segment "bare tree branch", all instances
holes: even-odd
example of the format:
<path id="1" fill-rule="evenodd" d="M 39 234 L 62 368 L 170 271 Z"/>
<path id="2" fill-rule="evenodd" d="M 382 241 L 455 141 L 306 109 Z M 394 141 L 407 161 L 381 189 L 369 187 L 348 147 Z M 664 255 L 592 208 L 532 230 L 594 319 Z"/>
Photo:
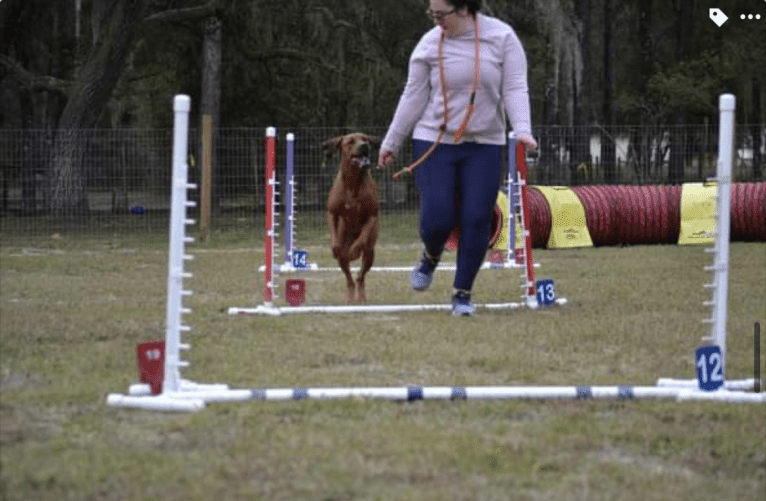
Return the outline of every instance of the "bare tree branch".
<path id="1" fill-rule="evenodd" d="M 204 5 L 196 7 L 168 10 L 153 14 L 145 18 L 144 22 L 150 23 L 157 22 L 176 22 L 200 20 L 216 14 L 218 8 L 218 4 L 217 0 L 211 0 Z"/>
<path id="2" fill-rule="evenodd" d="M 3 54 L 0 54 L 0 65 L 4 66 L 16 79 L 24 88 L 33 91 L 48 91 L 66 95 L 69 82 L 50 76 L 44 76 L 36 75 L 28 71 L 19 63 L 13 59 Z"/>
<path id="3" fill-rule="evenodd" d="M 238 45 L 238 47 L 246 57 L 254 61 L 266 61 L 272 59 L 291 59 L 319 66 L 328 70 L 336 72 L 341 70 L 337 67 L 329 64 L 323 61 L 319 60 L 314 56 L 298 50 L 289 48 L 278 48 L 254 51 L 250 50 L 242 45 Z"/>

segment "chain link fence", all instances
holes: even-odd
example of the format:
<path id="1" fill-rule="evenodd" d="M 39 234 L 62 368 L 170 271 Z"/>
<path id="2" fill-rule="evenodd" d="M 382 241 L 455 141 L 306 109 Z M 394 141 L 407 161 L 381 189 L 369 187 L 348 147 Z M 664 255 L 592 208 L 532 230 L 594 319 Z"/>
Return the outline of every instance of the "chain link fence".
<path id="1" fill-rule="evenodd" d="M 84 209 L 72 214 L 51 209 L 55 184 L 64 182 L 61 169 L 57 169 L 56 130 L 0 130 L 0 239 L 3 245 L 33 245 L 41 239 L 55 237 L 75 240 L 132 239 L 166 241 L 170 201 L 172 129 L 114 129 L 92 130 L 82 132 L 76 161 L 66 175 L 78 178 L 72 195 L 82 198 Z M 529 159 L 530 185 L 565 186 L 609 184 L 647 185 L 652 184 L 674 185 L 703 181 L 716 173 L 718 128 L 711 126 L 648 127 L 644 126 L 576 127 L 550 126 L 535 129 L 540 154 Z M 233 239 L 259 235 L 264 207 L 264 128 L 220 128 L 216 135 L 212 189 L 212 230 Z M 277 170 L 280 183 L 284 187 L 286 133 L 295 133 L 295 200 L 300 230 L 312 236 L 325 231 L 324 207 L 337 167 L 337 156 L 326 164 L 322 143 L 332 137 L 357 129 L 300 127 L 278 130 Z M 373 172 L 379 184 L 383 220 L 394 232 L 399 231 L 414 239 L 419 194 L 412 178 L 393 182 L 390 174 L 412 159 L 410 144 L 406 145 L 393 169 Z M 738 126 L 733 179 L 738 182 L 763 181 L 766 173 L 766 125 Z M 189 152 L 190 181 L 200 185 L 200 131 L 190 132 Z M 386 132 L 384 127 L 366 127 L 358 129 L 381 138 Z M 200 198 L 193 191 L 190 198 Z"/>

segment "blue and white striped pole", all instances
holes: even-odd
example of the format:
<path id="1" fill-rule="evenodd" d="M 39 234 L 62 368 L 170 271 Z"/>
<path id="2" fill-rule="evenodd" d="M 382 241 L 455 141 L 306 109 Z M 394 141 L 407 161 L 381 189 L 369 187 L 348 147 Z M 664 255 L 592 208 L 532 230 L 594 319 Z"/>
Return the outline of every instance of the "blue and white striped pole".
<path id="1" fill-rule="evenodd" d="M 514 132 L 510 132 L 508 136 L 508 180 L 507 184 L 508 220 L 508 234 L 506 263 L 515 263 L 516 233 L 516 209 L 518 202 L 518 190 L 516 184 L 517 171 L 516 164 L 516 141 Z"/>
<path id="2" fill-rule="evenodd" d="M 285 234 L 285 263 L 290 267 L 293 262 L 293 245 L 295 217 L 294 198 L 295 183 L 294 176 L 294 149 L 295 137 L 293 133 L 288 133 L 286 137 L 286 176 L 287 186 L 285 203 L 287 212 Z"/>
<path id="3" fill-rule="evenodd" d="M 728 403 L 766 403 L 766 393 L 751 393 L 744 391 L 723 390 L 716 392 L 706 392 L 691 388 L 644 386 L 477 386 L 459 387 L 445 386 L 408 386 L 404 387 L 314 388 L 234 389 L 218 390 L 182 391 L 162 395 L 166 398 L 187 401 L 209 403 L 260 401 L 317 400 L 356 398 L 361 399 L 375 399 L 411 402 L 421 400 L 614 400 L 631 400 L 716 401 Z M 130 406 L 131 400 L 142 397 L 114 396 L 111 403 L 115 406 Z"/>

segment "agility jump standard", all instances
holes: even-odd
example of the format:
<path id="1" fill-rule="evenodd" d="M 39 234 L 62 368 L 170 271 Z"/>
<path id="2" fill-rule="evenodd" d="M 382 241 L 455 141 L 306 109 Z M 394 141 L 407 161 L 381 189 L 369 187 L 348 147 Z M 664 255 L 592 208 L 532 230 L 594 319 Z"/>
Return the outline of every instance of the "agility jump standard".
<path id="1" fill-rule="evenodd" d="M 705 251 L 714 254 L 713 264 L 704 268 L 713 273 L 712 282 L 703 286 L 707 289 L 711 289 L 712 299 L 703 303 L 711 308 L 711 316 L 702 320 L 703 324 L 711 324 L 710 333 L 703 340 L 720 348 L 720 360 L 719 373 L 722 379 L 725 373 L 728 297 L 729 248 L 730 236 L 731 174 L 734 153 L 734 142 L 736 97 L 730 94 L 722 94 L 719 99 L 719 152 L 716 177 L 710 181 L 716 181 L 716 218 L 714 247 L 705 249 Z M 684 380 L 668 378 L 659 378 L 657 386 L 668 387 L 695 388 L 698 384 L 696 379 Z M 755 385 L 755 379 L 740 381 L 725 381 L 724 386 L 746 387 L 752 390 Z"/>
<path id="2" fill-rule="evenodd" d="M 266 214 L 264 256 L 264 264 L 260 269 L 264 274 L 263 304 L 253 308 L 230 307 L 228 311 L 229 315 L 264 315 L 279 316 L 283 314 L 318 313 L 361 313 L 423 311 L 443 311 L 452 309 L 450 304 L 345 305 L 341 306 L 327 305 L 281 307 L 274 305 L 274 300 L 278 297 L 275 291 L 277 286 L 275 277 L 281 267 L 274 261 L 277 254 L 276 191 L 276 128 L 268 127 L 266 135 L 266 164 L 265 168 L 266 204 Z M 528 213 L 526 152 L 522 144 L 517 144 L 514 149 L 517 183 L 513 184 L 517 197 L 509 197 L 509 217 L 519 215 L 520 232 L 524 240 L 521 250 L 524 271 L 522 288 L 525 292 L 521 297 L 525 302 L 514 302 L 477 304 L 477 308 L 495 310 L 510 310 L 526 306 L 531 309 L 536 309 L 538 305 L 532 253 L 532 238 L 529 229 Z M 566 298 L 556 298 L 555 303 L 561 305 L 566 304 Z M 512 205 L 510 199 L 515 201 Z"/>
<path id="3" fill-rule="evenodd" d="M 311 271 L 340 271 L 340 267 L 321 267 L 315 263 L 305 263 L 297 267 L 294 263 L 293 257 L 295 253 L 296 237 L 295 229 L 297 218 L 296 207 L 295 150 L 295 134 L 287 133 L 286 138 L 285 201 L 286 213 L 285 217 L 284 234 L 285 258 L 284 263 L 274 263 L 273 267 L 276 272 Z M 520 216 L 519 183 L 517 178 L 516 143 L 515 135 L 512 131 L 509 135 L 508 150 L 508 172 L 506 188 L 508 223 L 508 238 L 506 242 L 506 252 L 504 263 L 493 263 L 486 260 L 482 265 L 481 269 L 512 269 L 523 268 L 524 263 L 517 263 L 515 254 L 516 244 L 516 226 L 520 224 L 516 218 Z M 370 271 L 402 272 L 411 270 L 411 267 L 391 266 L 373 266 Z M 436 271 L 455 271 L 456 263 L 441 263 Z M 358 271 L 359 267 L 351 267 L 352 272 Z M 258 271 L 264 271 L 266 265 L 262 265 Z M 534 263 L 535 268 L 539 268 L 539 263 Z"/>
<path id="4" fill-rule="evenodd" d="M 184 269 L 184 262 L 192 258 L 185 254 L 185 244 L 193 242 L 186 234 L 186 227 L 195 222 L 186 218 L 186 209 L 195 205 L 186 199 L 187 191 L 196 187 L 188 183 L 186 157 L 190 100 L 188 96 L 176 96 L 174 104 L 175 120 L 173 155 L 173 178 L 166 318 L 167 322 L 162 365 L 164 372 L 159 392 L 153 394 L 149 384 L 132 384 L 127 394 L 108 394 L 106 401 L 108 406 L 123 408 L 136 408 L 160 411 L 194 412 L 203 409 L 208 402 L 224 402 L 358 398 L 383 399 L 402 401 L 429 399 L 449 400 L 470 399 L 504 400 L 513 399 L 536 400 L 607 400 L 653 399 L 658 400 L 695 401 L 708 400 L 732 403 L 766 403 L 766 393 L 749 393 L 755 386 L 755 380 L 725 382 L 722 389 L 710 392 L 699 390 L 685 383 L 668 387 L 654 386 L 539 386 L 517 387 L 513 386 L 459 387 L 442 386 L 430 387 L 411 387 L 231 389 L 225 384 L 199 384 L 181 378 L 180 369 L 189 365 L 180 358 L 180 350 L 190 346 L 181 342 L 181 332 L 192 330 L 181 323 L 181 316 L 192 312 L 183 306 L 182 298 L 192 293 L 183 289 L 183 279 L 190 276 Z M 717 245 L 725 245 L 719 232 Z M 719 291 L 714 300 L 720 302 L 722 295 Z M 719 179 L 726 179 L 719 171 Z"/>

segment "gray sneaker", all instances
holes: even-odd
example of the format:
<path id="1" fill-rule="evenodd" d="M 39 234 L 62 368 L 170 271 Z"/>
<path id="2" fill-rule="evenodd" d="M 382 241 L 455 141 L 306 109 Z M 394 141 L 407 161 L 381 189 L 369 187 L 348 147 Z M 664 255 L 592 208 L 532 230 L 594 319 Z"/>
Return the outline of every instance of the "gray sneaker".
<path id="1" fill-rule="evenodd" d="M 470 293 L 463 291 L 458 291 L 453 295 L 452 302 L 452 312 L 453 316 L 475 316 L 476 308 L 471 299 Z"/>
<path id="2" fill-rule="evenodd" d="M 418 266 L 411 271 L 410 280 L 411 278 L 411 284 L 414 290 L 423 291 L 429 288 L 433 280 L 433 275 L 440 259 L 428 257 L 424 251 Z"/>

